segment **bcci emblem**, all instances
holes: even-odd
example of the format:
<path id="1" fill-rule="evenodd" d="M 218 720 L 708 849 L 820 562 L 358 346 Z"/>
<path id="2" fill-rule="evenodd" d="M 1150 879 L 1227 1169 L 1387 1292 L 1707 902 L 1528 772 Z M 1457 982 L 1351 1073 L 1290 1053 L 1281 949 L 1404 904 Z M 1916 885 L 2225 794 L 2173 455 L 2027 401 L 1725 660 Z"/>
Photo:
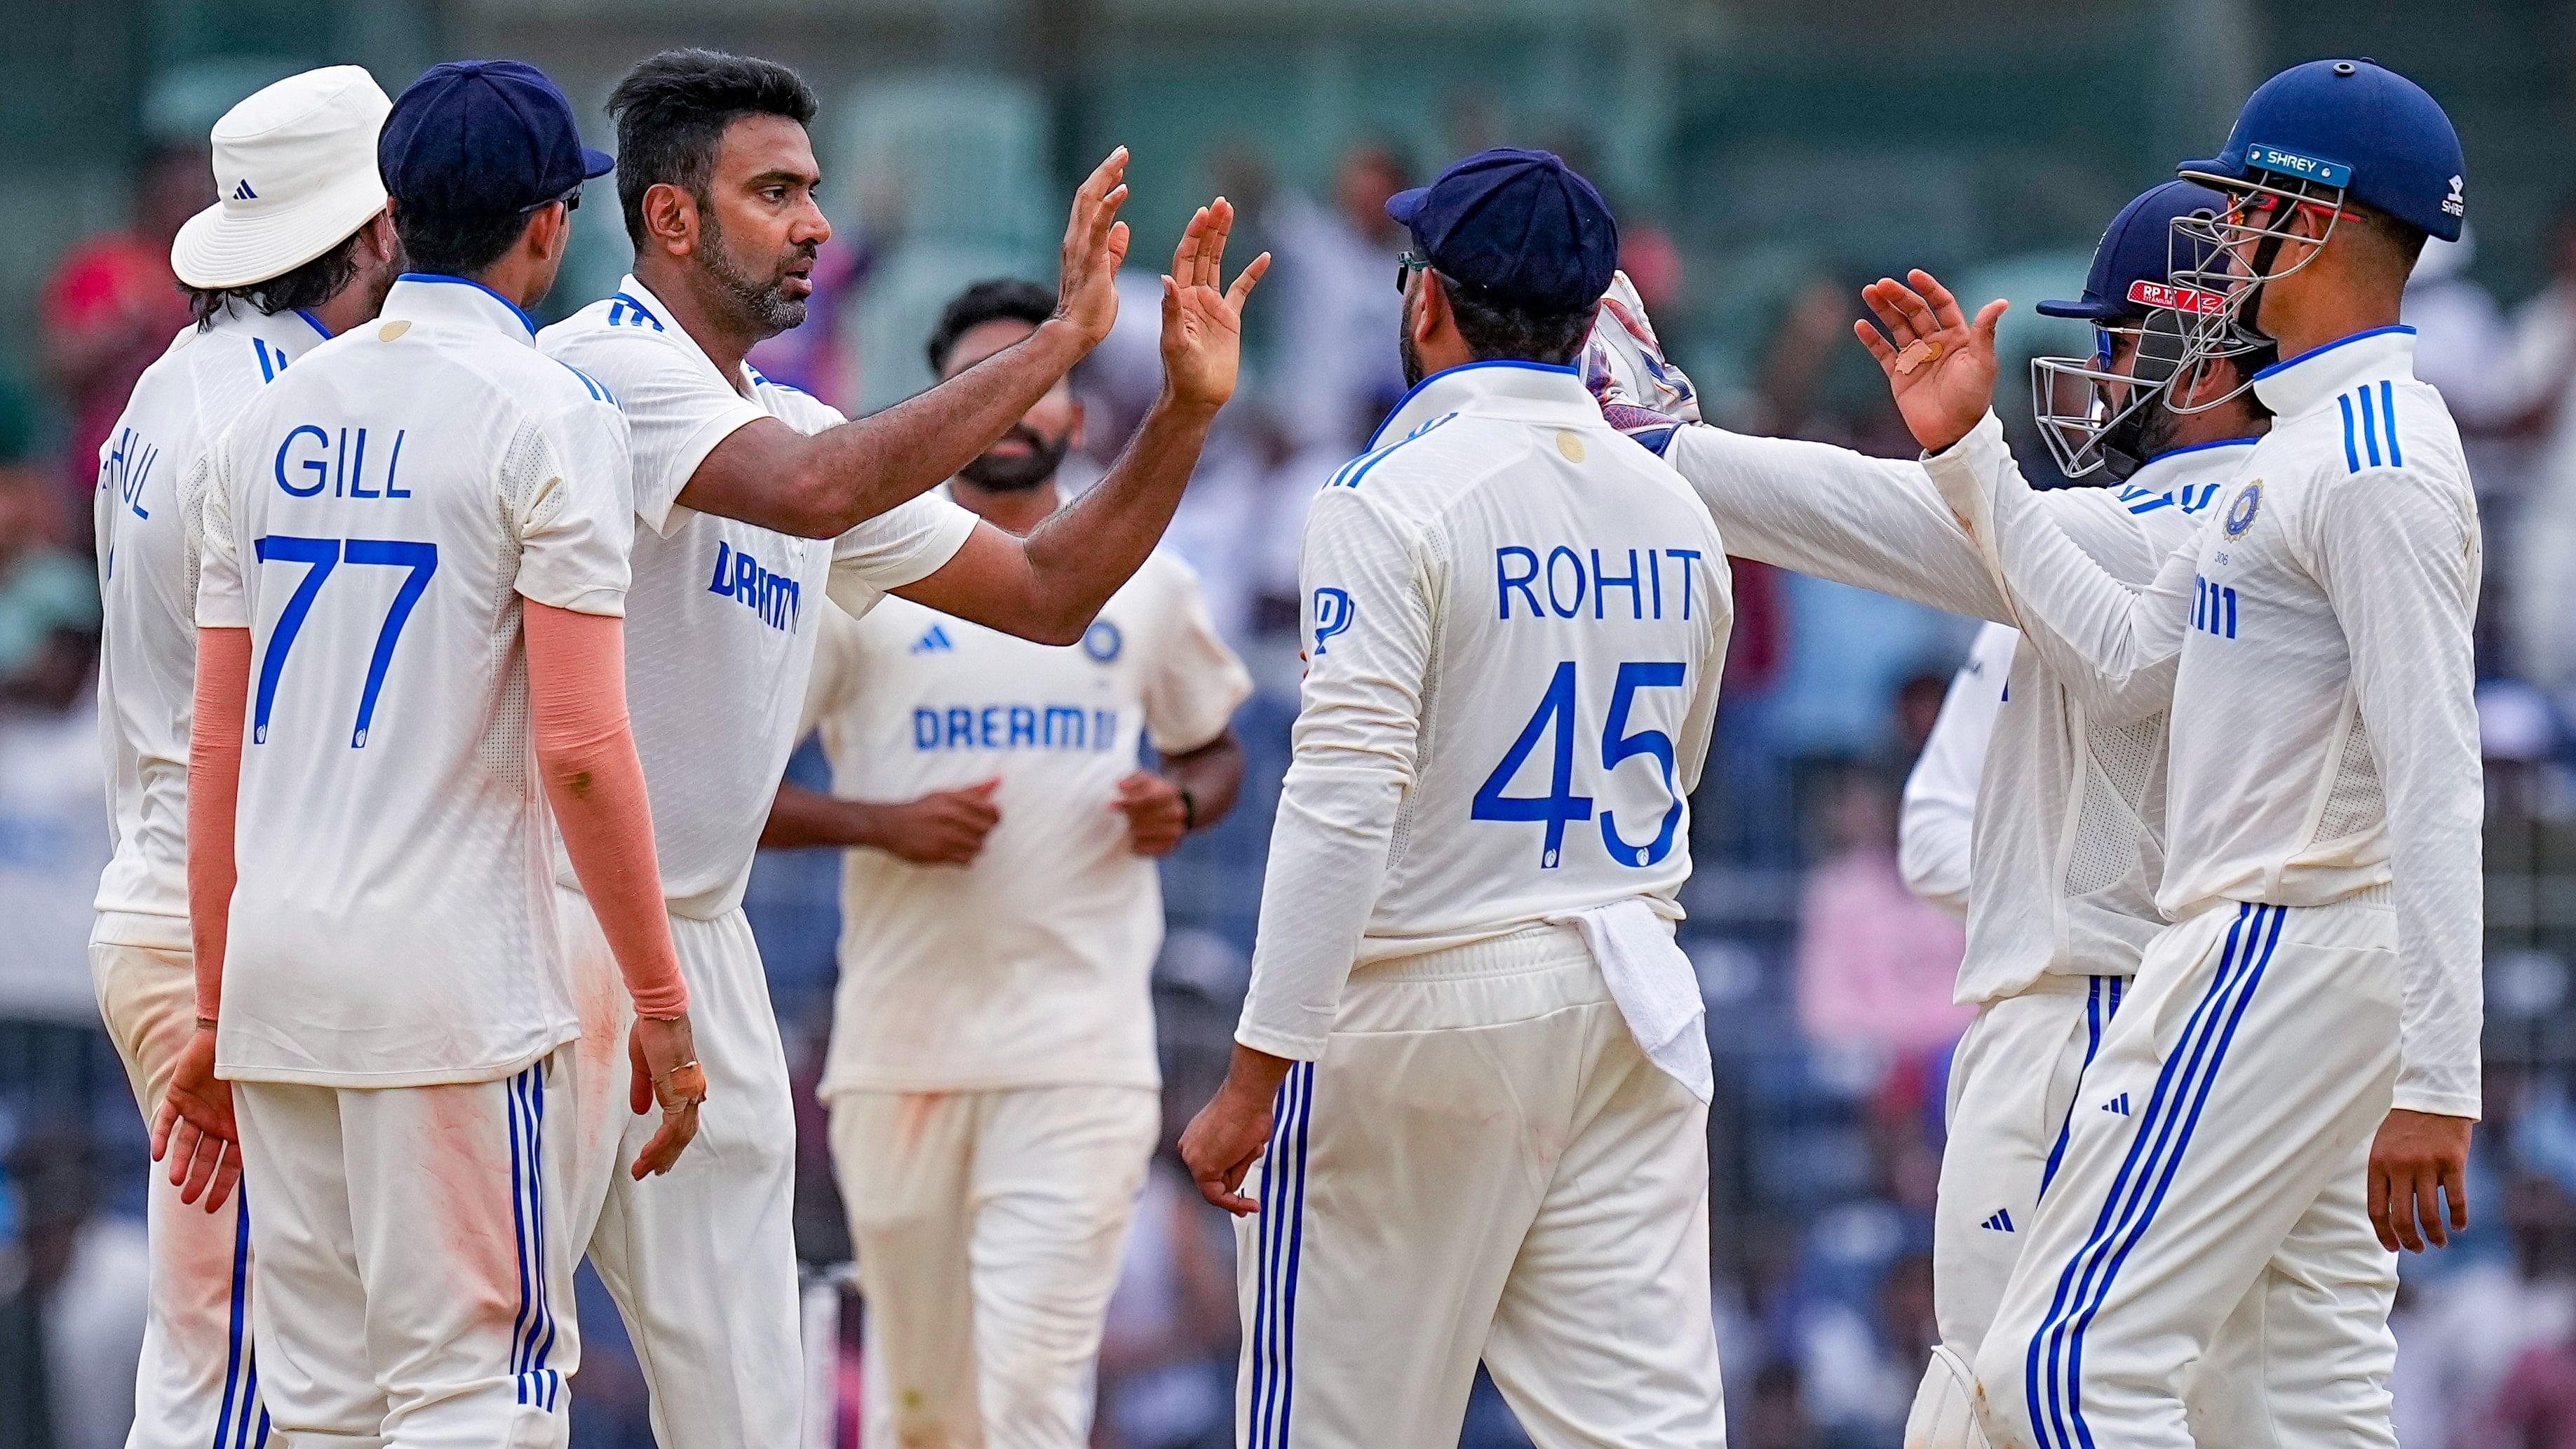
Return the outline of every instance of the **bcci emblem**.
<path id="1" fill-rule="evenodd" d="M 1095 661 L 1105 664 L 1115 660 L 1121 651 L 1123 642 L 1121 633 L 1114 623 L 1107 620 L 1097 620 L 1086 631 L 1081 641 L 1081 646 L 1087 655 Z"/>
<path id="2" fill-rule="evenodd" d="M 2227 538 L 2234 539 L 2243 537 L 2253 525 L 2259 513 L 2262 493 L 2262 481 L 2258 479 L 2249 483 L 2230 506 L 2223 520 L 2223 530 Z"/>

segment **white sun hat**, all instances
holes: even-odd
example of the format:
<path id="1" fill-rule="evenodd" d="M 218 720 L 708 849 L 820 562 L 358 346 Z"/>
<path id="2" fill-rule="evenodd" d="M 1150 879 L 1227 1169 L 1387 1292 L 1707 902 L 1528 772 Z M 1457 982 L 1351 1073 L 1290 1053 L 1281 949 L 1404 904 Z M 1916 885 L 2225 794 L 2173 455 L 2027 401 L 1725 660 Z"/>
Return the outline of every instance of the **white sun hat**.
<path id="1" fill-rule="evenodd" d="M 172 267 L 183 284 L 210 289 L 245 286 L 277 277 L 332 249 L 385 207 L 387 195 L 378 168 L 377 140 L 392 103 L 364 67 L 340 64 L 289 76 L 236 103 L 211 129 L 213 171 L 220 200 L 185 223 L 172 246 Z"/>

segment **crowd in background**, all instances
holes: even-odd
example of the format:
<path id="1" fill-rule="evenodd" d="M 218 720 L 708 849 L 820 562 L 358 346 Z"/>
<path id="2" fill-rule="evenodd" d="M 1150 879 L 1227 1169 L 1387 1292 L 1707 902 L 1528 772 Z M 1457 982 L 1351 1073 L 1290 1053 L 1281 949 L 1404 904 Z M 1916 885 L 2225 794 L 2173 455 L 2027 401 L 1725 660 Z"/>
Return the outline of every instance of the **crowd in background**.
<path id="1" fill-rule="evenodd" d="M 1711 1121 L 1722 1336 L 1734 1443 L 1752 1449 L 1892 1447 L 1932 1334 L 1929 1241 L 1949 1049 L 1971 1012 L 1950 1002 L 1960 925 L 1907 893 L 1896 862 L 1896 794 L 1931 725 L 1971 624 L 1874 595 L 1738 562 L 1736 627 L 1717 740 L 1695 805 L 1686 944 L 1700 970 L 1720 1079 Z M 91 1010 L 84 946 L 106 835 L 91 686 L 99 628 L 91 517 L 101 493 L 158 461 L 121 455 L 106 432 L 133 381 L 187 318 L 166 261 L 176 224 L 213 197 L 202 155 L 181 146 L 140 166 L 129 223 L 64 255 L 37 300 L 43 343 L 0 391 L 0 1443 L 94 1449 L 121 1443 L 141 1322 L 141 1129 Z M 2435 246 L 2407 297 L 2421 368 L 2469 432 L 2487 539 L 2479 704 L 2490 777 L 2489 1100 L 2472 1177 L 2478 1225 L 2448 1252 L 2406 1264 L 2397 1404 L 2413 1449 L 2576 1445 L 2576 1003 L 2576 803 L 2567 730 L 2576 691 L 2576 211 L 2559 228 L 2554 282 L 2509 306 L 2474 281 L 2470 246 Z M 1277 267 L 1254 306 L 1252 386 L 1226 413 L 1166 544 L 1198 569 L 1216 622 L 1252 667 L 1258 690 L 1236 721 L 1250 755 L 1245 805 L 1166 866 L 1171 929 L 1155 978 L 1168 1125 L 1109 1316 L 1096 1443 L 1121 1449 L 1193 1449 L 1230 1443 L 1235 1317 L 1231 1228 L 1197 1197 L 1169 1142 L 1219 1077 L 1249 961 L 1263 855 L 1298 685 L 1296 549 L 1305 502 L 1400 397 L 1395 228 L 1382 201 L 1435 160 L 1372 142 L 1347 151 L 1329 188 L 1300 195 L 1240 156 L 1225 183 L 1243 211 L 1242 255 L 1267 247 Z M 1733 384 L 1709 390 L 1713 422 L 1907 456 L 1914 450 L 1848 336 L 1858 278 L 1819 274 L 1791 291 Z M 838 869 L 825 852 L 765 856 L 748 900 L 795 1067 L 810 1087 L 828 1024 Z M 877 253 L 855 225 L 827 251 L 815 321 L 754 354 L 763 371 L 847 405 L 875 359 L 858 342 Z M 1137 272 L 1120 329 L 1076 375 L 1089 426 L 1067 483 L 1104 469 L 1158 386 L 1152 275 Z M 576 1444 L 647 1445 L 642 1386 L 603 1293 L 586 1294 Z M 1685 364 L 1711 345 L 1691 335 L 1689 270 L 1634 198 L 1624 260 Z M 847 1248 L 808 1091 L 798 1229 L 827 1324 Z M 842 1311 L 841 1443 L 852 1441 L 865 1305 Z M 1496 1395 L 1481 1389 L 1466 1442 L 1524 1443 Z M 810 749 L 792 768 L 823 784 Z"/>

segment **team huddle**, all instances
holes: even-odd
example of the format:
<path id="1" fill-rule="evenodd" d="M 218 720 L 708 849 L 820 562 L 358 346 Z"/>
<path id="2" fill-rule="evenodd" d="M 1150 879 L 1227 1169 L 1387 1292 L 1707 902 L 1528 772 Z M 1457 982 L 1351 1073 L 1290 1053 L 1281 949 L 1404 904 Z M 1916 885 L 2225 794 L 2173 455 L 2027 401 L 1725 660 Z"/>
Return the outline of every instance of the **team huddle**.
<path id="1" fill-rule="evenodd" d="M 977 283 L 928 339 L 932 389 L 857 421 L 758 372 L 745 354 L 805 318 L 824 221 L 806 83 L 770 61 L 678 50 L 642 61 L 615 90 L 616 158 L 587 148 L 561 91 L 516 61 L 441 64 L 391 100 L 356 66 L 296 75 L 243 100 L 212 133 L 218 201 L 173 246 L 197 319 L 141 379 L 117 431 L 159 451 L 141 484 L 101 482 L 104 736 L 117 837 L 91 948 L 100 1005 L 153 1131 L 152 1296 L 132 1445 L 561 1446 L 580 1352 L 572 1274 L 587 1256 L 633 1337 L 664 1449 L 808 1443 L 792 1200 L 796 1103 L 742 896 L 759 844 L 846 846 L 842 977 L 822 1089 L 868 1317 L 866 1445 L 1085 1444 L 1102 1319 L 1160 1120 L 1147 976 L 1163 921 L 1153 861 L 1233 806 L 1243 765 L 1229 722 L 1251 685 L 1162 536 L 1237 376 L 1241 315 L 1269 258 L 1224 273 L 1230 204 L 1197 207 L 1161 280 L 1162 393 L 1100 483 L 1068 501 L 1054 472 L 1083 425 L 1065 375 L 1111 328 L 1128 244 L 1122 147 L 1075 192 L 1056 285 Z M 1537 1444 L 1719 1449 L 1726 1437 L 1710 1285 L 1707 1037 L 1697 976 L 1673 937 L 1743 556 L 1988 620 L 1909 789 L 1969 940 L 1935 1233 L 1940 1338 L 1905 1433 L 1909 1449 L 2388 1445 L 2395 1256 L 2461 1228 L 2478 1078 L 2481 792 L 2469 653 L 2480 534 L 2456 432 L 2395 319 L 2410 265 L 2463 219 L 2460 143 L 2428 95 L 2370 61 L 2315 61 L 2258 89 L 2223 148 L 2113 219 L 2080 299 L 2041 309 L 2093 323 L 2096 354 L 2034 364 L 2038 423 L 2064 471 L 2117 485 L 2033 491 L 1991 412 L 1998 302 L 1973 317 L 1929 274 L 1872 284 L 1860 330 L 1925 455 L 1913 463 L 1708 427 L 1618 265 L 1618 225 L 1595 188 L 1548 152 L 1482 151 L 1395 198 L 1407 396 L 1313 501 L 1299 557 L 1305 675 L 1231 1069 L 1179 1145 L 1205 1196 L 1237 1217 L 1240 1445 L 1450 1445 L 1482 1363 Z M 614 293 L 539 329 L 586 182 L 612 174 L 636 264 Z M 795 743 L 821 729 L 832 792 L 782 782 Z"/>

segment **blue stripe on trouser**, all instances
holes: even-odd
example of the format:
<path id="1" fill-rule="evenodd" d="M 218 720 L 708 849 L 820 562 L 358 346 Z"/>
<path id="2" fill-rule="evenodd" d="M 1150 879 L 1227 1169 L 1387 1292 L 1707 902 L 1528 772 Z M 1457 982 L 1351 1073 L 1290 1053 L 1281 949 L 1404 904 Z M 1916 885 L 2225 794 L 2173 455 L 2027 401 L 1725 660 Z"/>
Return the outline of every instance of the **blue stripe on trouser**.
<path id="1" fill-rule="evenodd" d="M 2044 1443 L 2062 1448 L 2072 1444 L 2066 1417 L 2074 1379 L 2071 1370 L 2061 1383 L 2070 1319 L 2090 1299 L 2098 1306 L 2097 1290 L 2107 1291 L 2110 1276 L 2102 1273 L 2116 1237 L 2131 1227 L 2147 1182 L 2171 1146 L 2177 1156 L 2188 1131 L 2177 1139 L 2168 1109 L 2202 1082 L 2204 1059 L 2214 1075 L 2210 1044 L 2253 957 L 2247 923 L 2251 919 L 2259 936 L 2264 907 L 2240 906 L 2237 920 L 2230 926 L 2213 982 L 2163 1064 L 2149 1102 L 2138 1118 L 2130 1148 L 2110 1187 L 2094 1229 L 2065 1266 L 2048 1313 L 2032 1339 L 2026 1358 L 2026 1395 L 2034 1429 Z M 2041 1389 L 2044 1359 L 2047 1386 Z"/>
<path id="2" fill-rule="evenodd" d="M 1295 1294 L 1302 1239 L 1306 1152 L 1315 1066 L 1309 1062 L 1293 1066 L 1274 1097 L 1274 1128 L 1262 1168 L 1260 1233 L 1252 1341 L 1245 1350 L 1251 1357 L 1247 1443 L 1250 1449 L 1277 1449 L 1287 1443 L 1293 1385 Z"/>
<path id="3" fill-rule="evenodd" d="M 2252 958 L 2251 966 L 2240 971 L 2241 984 L 2215 1042 L 2207 1072 L 2202 1075 L 2172 1154 L 2166 1160 L 2152 1194 L 2106 1268 L 2099 1291 L 2074 1327 L 2067 1372 L 2078 1436 L 2088 1448 L 2095 1442 L 2085 1417 L 2079 1391 L 2085 1331 L 2106 1301 L 2114 1279 L 2153 1222 L 2177 1174 L 2236 1031 L 2272 958 L 2287 912 L 2280 905 L 2253 907 L 2253 927 L 2243 955 Z M 2254 937 L 2262 940 L 2260 955 L 2255 955 Z M 2264 927 L 2264 912 L 2270 915 L 2268 932 Z"/>
<path id="4" fill-rule="evenodd" d="M 248 1313 L 250 1243 L 246 1192 L 237 1186 L 236 1229 L 230 1292 L 227 1359 L 224 1393 L 212 1441 L 212 1449 L 255 1449 L 266 1440 L 267 1418 L 263 1410 L 258 1440 L 248 1439 L 249 1417 L 256 1403 L 255 1347 L 249 1342 Z"/>
<path id="5" fill-rule="evenodd" d="M 522 1303 L 514 1320 L 512 1371 L 517 1380 L 517 1403 L 552 1410 L 559 1394 L 560 1376 L 545 1368 L 555 1334 L 545 1276 L 542 1141 L 543 1094 L 542 1067 L 531 1067 L 506 1083 L 512 1158 L 513 1215 Z"/>
<path id="6" fill-rule="evenodd" d="M 2083 1069 L 2089 1069 L 2099 1048 L 2105 1024 L 2117 1014 L 2125 977 L 2096 975 L 2088 978 L 2087 1023 L 2088 1035 L 2083 1064 Z M 2045 1162 L 2039 1196 L 2043 1198 L 2059 1167 L 2071 1136 L 2075 1095 L 2080 1095 L 2082 1075 L 2079 1070 L 2077 1092 L 2072 1094 L 2060 1130 Z"/>

